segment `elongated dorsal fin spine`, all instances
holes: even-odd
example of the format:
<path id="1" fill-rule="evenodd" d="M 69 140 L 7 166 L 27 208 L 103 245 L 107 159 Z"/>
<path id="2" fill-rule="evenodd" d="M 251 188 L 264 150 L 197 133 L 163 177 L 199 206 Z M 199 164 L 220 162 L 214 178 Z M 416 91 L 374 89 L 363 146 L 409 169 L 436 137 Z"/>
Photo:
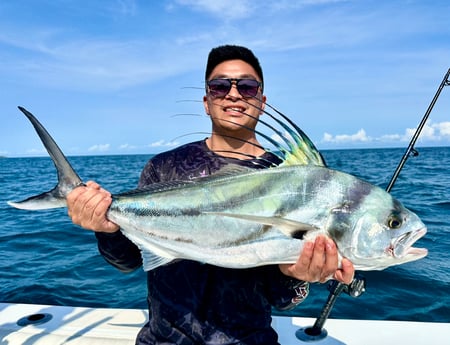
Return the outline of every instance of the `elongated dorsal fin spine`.
<path id="1" fill-rule="evenodd" d="M 311 140 L 309 138 L 292 120 L 274 107 L 266 102 L 265 105 L 271 109 L 277 114 L 283 118 L 281 119 L 272 113 L 249 102 L 244 101 L 249 105 L 256 108 L 261 112 L 267 115 L 283 129 L 287 135 L 261 119 L 257 120 L 263 125 L 271 129 L 280 137 L 287 147 L 284 146 L 279 142 L 271 138 L 268 141 L 276 147 L 280 152 L 283 157 L 280 157 L 283 161 L 282 165 L 309 165 L 326 166 L 325 162 L 322 156 Z M 267 135 L 263 135 L 258 131 L 254 131 L 265 139 L 269 139 Z M 247 114 L 247 116 L 254 117 Z"/>
<path id="2" fill-rule="evenodd" d="M 265 151 L 269 152 L 280 159 L 281 163 L 278 165 L 309 165 L 326 166 L 324 159 L 309 137 L 287 116 L 268 103 L 264 103 L 265 107 L 256 105 L 243 98 L 239 100 L 256 109 L 262 114 L 268 115 L 270 119 L 276 123 L 272 124 L 260 117 L 252 115 L 246 112 L 241 112 L 246 116 L 252 118 L 266 128 L 270 129 L 273 133 L 267 134 L 260 130 L 245 126 L 230 120 L 220 120 L 234 124 L 253 132 L 265 140 L 270 145 L 274 146 L 275 150 L 264 147 Z M 261 146 L 241 138 L 220 134 L 215 134 L 228 138 L 244 142 L 261 148 Z M 256 159 L 260 157 L 251 157 L 243 154 L 243 159 L 250 158 Z M 210 133 L 203 133 L 195 132 L 187 134 L 205 134 L 210 135 Z M 176 116 L 187 115 L 195 115 L 193 114 L 179 114 Z M 241 154 L 238 152 L 226 151 L 230 153 Z M 266 110 L 268 108 L 274 112 Z M 274 135 L 278 136 L 275 139 Z"/>

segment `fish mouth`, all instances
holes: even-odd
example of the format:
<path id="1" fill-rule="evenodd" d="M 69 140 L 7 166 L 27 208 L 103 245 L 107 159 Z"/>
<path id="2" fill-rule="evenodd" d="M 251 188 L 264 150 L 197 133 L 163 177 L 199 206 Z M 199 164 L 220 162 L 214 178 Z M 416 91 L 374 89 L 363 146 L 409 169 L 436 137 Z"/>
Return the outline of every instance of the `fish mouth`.
<path id="1" fill-rule="evenodd" d="M 396 258 L 403 258 L 407 256 L 411 256 L 417 259 L 421 258 L 427 255 L 428 250 L 424 248 L 416 248 L 411 246 L 426 234 L 427 230 L 426 228 L 422 228 L 415 231 L 411 231 L 406 233 L 402 235 L 397 238 L 393 239 L 387 251 L 391 255 Z"/>

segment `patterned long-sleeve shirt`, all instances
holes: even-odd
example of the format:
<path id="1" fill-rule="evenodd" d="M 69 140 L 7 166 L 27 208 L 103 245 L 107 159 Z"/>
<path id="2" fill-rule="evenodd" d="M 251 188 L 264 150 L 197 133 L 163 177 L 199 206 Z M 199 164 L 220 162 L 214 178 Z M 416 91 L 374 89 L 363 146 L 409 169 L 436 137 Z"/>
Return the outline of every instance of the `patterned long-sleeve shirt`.
<path id="1" fill-rule="evenodd" d="M 292 307 L 306 295 L 299 295 L 299 287 L 303 283 L 283 275 L 277 265 L 266 266 L 244 269 L 232 269 L 219 267 L 188 260 L 178 260 L 147 272 L 148 288 L 149 321 L 140 332 L 136 341 L 137 345 L 160 344 L 175 344 L 179 345 L 200 344 L 277 344 L 277 335 L 271 326 L 271 308 L 286 309 Z M 216 173 L 225 166 L 231 164 L 245 165 L 257 169 L 279 164 L 279 159 L 269 152 L 256 159 L 239 160 L 218 155 L 208 149 L 205 141 L 198 141 L 155 156 L 146 165 L 141 174 L 138 187 L 144 187 L 150 184 L 178 180 L 188 180 Z M 112 234 L 96 233 L 100 251 L 107 261 L 123 271 L 131 271 L 141 266 L 142 262 L 139 249 L 120 232 Z"/>

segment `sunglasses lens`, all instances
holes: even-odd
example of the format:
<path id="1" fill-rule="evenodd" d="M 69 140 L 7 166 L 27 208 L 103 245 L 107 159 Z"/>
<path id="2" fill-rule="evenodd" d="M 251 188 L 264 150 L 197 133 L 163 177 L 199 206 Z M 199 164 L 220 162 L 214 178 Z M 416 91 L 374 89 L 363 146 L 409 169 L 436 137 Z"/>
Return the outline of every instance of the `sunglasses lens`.
<path id="1" fill-rule="evenodd" d="M 210 94 L 214 97 L 222 97 L 226 96 L 229 92 L 231 88 L 231 81 L 227 79 L 214 79 L 210 81 L 209 80 L 208 85 Z"/>
<path id="2" fill-rule="evenodd" d="M 256 80 L 252 79 L 230 79 L 221 78 L 217 79 L 213 79 L 207 82 L 210 94 L 214 97 L 224 97 L 230 92 L 233 82 L 235 82 L 238 91 L 241 96 L 248 98 L 254 97 L 257 95 L 259 87 L 261 86 L 261 83 Z"/>
<path id="3" fill-rule="evenodd" d="M 239 93 L 244 97 L 254 97 L 257 95 L 260 84 L 257 80 L 251 79 L 242 79 L 237 82 L 237 88 Z"/>

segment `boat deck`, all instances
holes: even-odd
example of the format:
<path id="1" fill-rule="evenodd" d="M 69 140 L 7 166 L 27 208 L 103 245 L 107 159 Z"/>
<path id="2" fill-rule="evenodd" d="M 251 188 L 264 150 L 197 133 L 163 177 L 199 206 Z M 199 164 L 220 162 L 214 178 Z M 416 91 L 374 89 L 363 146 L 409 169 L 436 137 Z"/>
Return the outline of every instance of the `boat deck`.
<path id="1" fill-rule="evenodd" d="M 0 303 L 0 344 L 17 345 L 50 345 L 57 344 L 80 345 L 133 345 L 137 333 L 146 321 L 148 313 L 144 310 L 132 309 L 112 309 L 26 304 L 18 304 Z M 296 334 L 302 333 L 299 329 L 313 325 L 316 319 L 308 318 L 274 317 L 273 324 L 279 335 L 279 342 L 283 345 L 315 344 L 340 345 L 344 344 L 351 345 L 406 344 L 410 345 L 419 344 L 447 344 L 450 337 L 450 323 L 432 323 L 393 321 L 346 320 L 328 319 L 325 325 L 328 336 L 320 340 L 309 339 L 310 341 L 299 340 Z"/>

